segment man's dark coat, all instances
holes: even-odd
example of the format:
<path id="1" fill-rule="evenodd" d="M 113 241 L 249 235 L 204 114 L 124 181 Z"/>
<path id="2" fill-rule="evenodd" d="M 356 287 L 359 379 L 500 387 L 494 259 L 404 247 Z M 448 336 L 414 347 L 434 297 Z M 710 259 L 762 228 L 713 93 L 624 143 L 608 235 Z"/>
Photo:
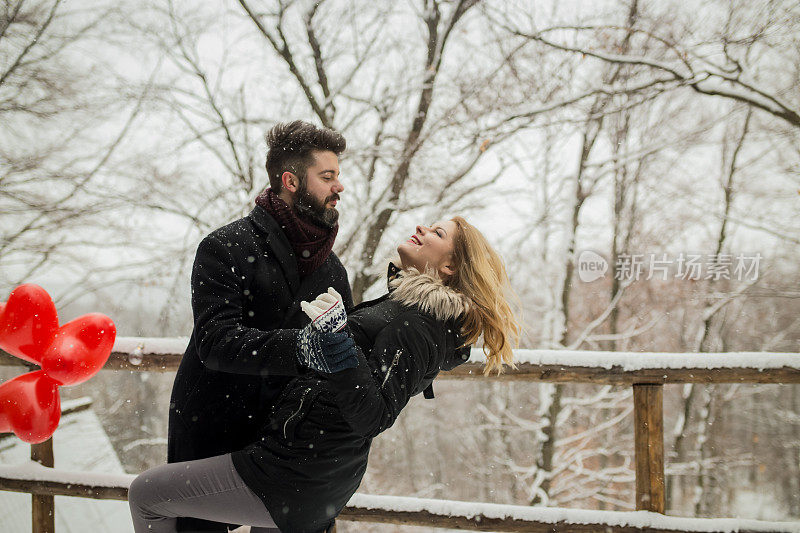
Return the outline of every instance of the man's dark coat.
<path id="1" fill-rule="evenodd" d="M 169 413 L 168 463 L 205 458 L 241 449 L 257 440 L 258 433 L 283 388 L 292 378 L 304 372 L 298 365 L 295 353 L 297 332 L 310 321 L 300 307 L 300 300 L 311 301 L 332 286 L 342 295 L 347 310 L 353 306 L 346 270 L 333 252 L 325 263 L 301 282 L 291 246 L 280 226 L 262 207 L 256 206 L 250 214 L 211 233 L 199 243 L 191 279 L 194 328 L 174 382 Z M 179 519 L 179 528 L 208 529 L 215 523 L 190 519 Z"/>

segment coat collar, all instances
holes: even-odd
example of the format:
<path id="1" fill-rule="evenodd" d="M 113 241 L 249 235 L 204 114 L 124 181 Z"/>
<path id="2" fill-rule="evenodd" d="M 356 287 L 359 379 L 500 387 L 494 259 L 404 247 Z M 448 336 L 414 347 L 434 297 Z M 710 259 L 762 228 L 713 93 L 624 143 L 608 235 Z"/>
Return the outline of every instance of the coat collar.
<path id="1" fill-rule="evenodd" d="M 390 263 L 389 271 L 390 277 L 389 281 L 390 293 L 389 298 L 409 306 L 415 306 L 424 312 L 430 313 L 438 320 L 445 321 L 458 318 L 466 312 L 470 304 L 469 299 L 464 295 L 445 285 L 432 269 L 422 273 L 413 268 L 406 270 L 400 270 Z M 395 270 L 393 279 L 392 276 L 393 266 Z"/>
<path id="2" fill-rule="evenodd" d="M 436 319 L 445 321 L 452 320 L 454 324 L 452 336 L 448 342 L 452 342 L 452 349 L 440 364 L 439 370 L 451 370 L 470 359 L 471 346 L 464 344 L 464 339 L 460 330 L 460 318 L 469 309 L 470 301 L 466 296 L 445 285 L 436 273 L 432 270 L 422 273 L 413 268 L 403 272 L 397 265 L 401 263 L 397 260 L 389 263 L 388 276 L 389 293 L 386 297 L 406 305 L 414 305 L 418 307 L 424 312 L 430 312 Z M 432 381 L 424 390 L 424 397 L 430 399 L 434 398 Z"/>
<path id="3" fill-rule="evenodd" d="M 293 293 L 297 292 L 300 285 L 300 279 L 297 267 L 297 263 L 291 246 L 288 239 L 278 223 L 265 209 L 260 206 L 255 206 L 248 216 L 256 226 L 264 232 L 266 236 L 266 241 L 275 254 Z"/>

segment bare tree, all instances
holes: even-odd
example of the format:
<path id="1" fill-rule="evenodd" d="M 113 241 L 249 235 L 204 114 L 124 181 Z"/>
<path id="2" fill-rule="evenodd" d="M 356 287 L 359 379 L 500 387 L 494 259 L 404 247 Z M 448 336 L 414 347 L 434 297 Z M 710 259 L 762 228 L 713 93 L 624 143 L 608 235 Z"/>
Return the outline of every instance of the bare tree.
<path id="1" fill-rule="evenodd" d="M 353 274 L 353 291 L 356 301 L 383 275 L 381 259 L 389 253 L 404 224 L 413 225 L 448 212 L 484 205 L 489 191 L 502 173 L 495 155 L 503 145 L 537 116 L 520 116 L 519 109 L 528 103 L 521 92 L 498 103 L 495 99 L 497 85 L 511 86 L 506 70 L 520 49 L 498 46 L 474 28 L 485 14 L 477 9 L 478 1 L 445 2 L 430 0 L 385 10 L 366 1 L 308 3 L 240 0 L 231 10 L 218 6 L 198 9 L 170 2 L 150 6 L 151 15 L 132 28 L 170 62 L 154 90 L 165 111 L 186 129 L 180 142 L 170 144 L 173 149 L 208 159 L 221 174 L 217 183 L 178 203 L 168 191 L 181 188 L 186 171 L 172 170 L 173 180 L 148 179 L 146 207 L 176 216 L 193 228 L 192 238 L 246 210 L 247 203 L 267 182 L 258 168 L 263 160 L 259 135 L 277 121 L 303 115 L 345 133 L 349 145 L 343 161 L 345 191 L 342 207 L 346 210 L 336 248 Z M 220 20 L 239 29 L 240 37 L 235 43 L 221 42 L 218 58 L 203 44 L 215 34 Z M 475 39 L 487 39 L 487 53 L 493 61 L 471 64 L 469 75 L 464 75 L 464 55 Z M 287 81 L 263 99 L 263 79 L 279 79 Z M 382 28 L 398 24 L 414 29 L 398 37 Z M 249 53 L 258 57 L 244 77 L 240 66 Z M 329 20 L 348 21 L 353 30 L 332 29 Z M 164 175 L 157 156 L 150 163 L 152 175 Z"/>
<path id="2" fill-rule="evenodd" d="M 558 50 L 590 58 L 609 65 L 633 67 L 663 90 L 688 88 L 699 94 L 723 98 L 742 103 L 769 114 L 796 128 L 800 127 L 800 111 L 797 104 L 797 87 L 790 76 L 775 76 L 760 68 L 761 64 L 776 62 L 790 72 L 797 69 L 797 63 L 788 63 L 778 50 L 796 38 L 799 19 L 795 8 L 790 3 L 772 2 L 749 3 L 712 1 L 696 8 L 710 12 L 720 10 L 725 14 L 724 20 L 714 20 L 718 25 L 708 25 L 703 17 L 695 17 L 696 24 L 688 22 L 683 29 L 662 23 L 675 12 L 676 4 L 666 3 L 638 10 L 639 23 L 636 28 L 614 22 L 566 23 L 545 27 L 523 28 L 513 24 L 505 24 L 510 32 Z M 624 36 L 633 46 L 623 47 L 615 36 Z M 608 90 L 618 91 L 611 82 Z M 664 31 L 665 26 L 672 31 Z"/>
<path id="3" fill-rule="evenodd" d="M 107 68 L 104 57 L 85 57 L 82 50 L 96 40 L 107 38 L 117 14 L 116 8 L 97 5 L 79 11 L 58 0 L 17 1 L 4 3 L 0 11 L 0 121 L 3 125 L 0 135 L 0 209 L 4 214 L 0 232 L 0 284 L 4 291 L 24 281 L 32 281 L 55 275 L 63 278 L 64 282 L 54 293 L 57 303 L 64 304 L 86 293 L 131 278 L 128 269 L 137 265 L 139 261 L 120 261 L 112 270 L 86 260 L 87 255 L 101 255 L 115 248 L 121 249 L 130 244 L 123 220 L 111 214 L 122 205 L 103 196 L 111 174 L 120 168 L 120 153 L 142 108 L 144 93 L 126 90 L 121 78 Z"/>

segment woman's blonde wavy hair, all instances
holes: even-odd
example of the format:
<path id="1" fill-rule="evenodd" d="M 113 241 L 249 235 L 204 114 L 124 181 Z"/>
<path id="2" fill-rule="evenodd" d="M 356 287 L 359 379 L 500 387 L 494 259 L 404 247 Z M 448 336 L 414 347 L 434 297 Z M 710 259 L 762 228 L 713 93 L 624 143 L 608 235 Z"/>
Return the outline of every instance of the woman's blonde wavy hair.
<path id="1" fill-rule="evenodd" d="M 481 232 L 471 225 L 462 217 L 455 217 L 451 219 L 456 225 L 457 229 L 454 239 L 453 259 L 455 272 L 447 280 L 446 284 L 469 298 L 471 305 L 463 319 L 462 334 L 466 337 L 465 345 L 474 344 L 482 334 L 484 342 L 483 350 L 487 360 L 484 370 L 485 376 L 496 370 L 500 375 L 504 363 L 516 369 L 513 359 L 513 349 L 519 345 L 520 326 L 515 317 L 507 298 L 513 295 L 503 260 L 491 246 Z"/>

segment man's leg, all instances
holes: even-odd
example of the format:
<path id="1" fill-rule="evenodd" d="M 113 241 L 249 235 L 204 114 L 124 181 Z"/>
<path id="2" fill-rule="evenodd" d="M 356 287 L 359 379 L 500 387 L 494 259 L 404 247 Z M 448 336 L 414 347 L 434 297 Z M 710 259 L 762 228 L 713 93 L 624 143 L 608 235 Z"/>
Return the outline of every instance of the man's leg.
<path id="1" fill-rule="evenodd" d="M 230 453 L 205 459 L 162 465 L 145 471 L 134 480 L 129 490 L 129 504 L 136 533 L 175 533 L 177 517 L 188 516 L 220 522 L 246 524 L 261 528 L 276 528 L 275 524 L 260 498 L 250 490 L 235 470 Z"/>

